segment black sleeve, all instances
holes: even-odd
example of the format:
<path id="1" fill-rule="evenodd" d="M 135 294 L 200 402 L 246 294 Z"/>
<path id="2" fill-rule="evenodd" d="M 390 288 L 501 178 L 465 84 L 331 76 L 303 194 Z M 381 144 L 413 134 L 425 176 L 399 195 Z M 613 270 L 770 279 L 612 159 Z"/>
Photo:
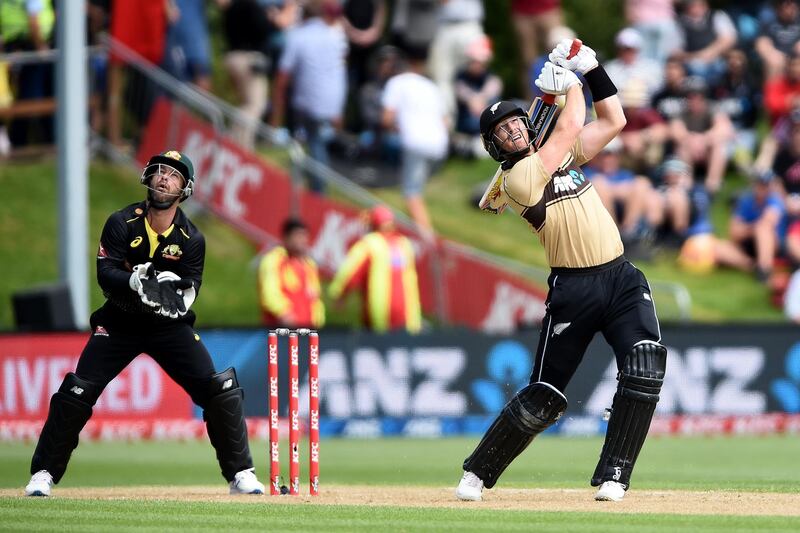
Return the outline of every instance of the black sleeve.
<path id="1" fill-rule="evenodd" d="M 181 261 L 183 273 L 182 278 L 192 280 L 198 295 L 202 279 L 204 266 L 205 250 L 205 243 L 204 236 L 198 231 L 192 235 L 188 243 L 188 247 Z"/>
<path id="2" fill-rule="evenodd" d="M 118 212 L 111 215 L 106 222 L 102 232 L 97 255 L 97 279 L 102 290 L 106 293 L 123 289 L 129 288 L 129 281 L 131 273 L 125 266 L 125 256 L 127 232 L 127 225 L 123 219 L 122 213 Z"/>

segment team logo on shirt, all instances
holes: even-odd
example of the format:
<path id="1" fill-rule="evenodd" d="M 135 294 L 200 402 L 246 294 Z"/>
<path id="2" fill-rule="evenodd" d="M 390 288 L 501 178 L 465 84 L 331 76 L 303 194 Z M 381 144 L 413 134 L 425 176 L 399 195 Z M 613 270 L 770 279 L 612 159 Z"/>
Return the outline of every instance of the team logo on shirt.
<path id="1" fill-rule="evenodd" d="M 174 260 L 178 260 L 182 254 L 182 250 L 180 248 L 178 244 L 170 244 L 163 249 L 162 253 L 162 257 L 166 259 Z"/>

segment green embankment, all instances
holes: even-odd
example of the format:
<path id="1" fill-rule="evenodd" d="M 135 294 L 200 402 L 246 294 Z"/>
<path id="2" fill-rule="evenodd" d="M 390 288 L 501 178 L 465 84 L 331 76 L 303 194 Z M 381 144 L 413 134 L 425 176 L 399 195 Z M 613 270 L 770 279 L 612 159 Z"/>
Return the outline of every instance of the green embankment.
<path id="1" fill-rule="evenodd" d="M 53 160 L 42 162 L 13 162 L 0 165 L 0 185 L 4 198 L 0 219 L 0 264 L 4 265 L 0 279 L 0 331 L 14 328 L 10 295 L 21 289 L 56 280 L 58 275 L 57 257 L 56 168 Z M 426 194 L 436 228 L 446 237 L 530 264 L 544 265 L 543 251 L 536 238 L 516 217 L 503 215 L 496 217 L 479 212 L 472 206 L 473 187 L 485 182 L 495 169 L 492 161 L 450 162 L 430 180 Z M 207 241 L 207 259 L 202 295 L 195 306 L 199 326 L 220 325 L 257 325 L 259 321 L 255 281 L 254 247 L 232 229 L 212 217 L 195 215 L 193 219 L 205 234 Z M 704 321 L 781 320 L 781 313 L 770 304 L 767 289 L 744 274 L 730 271 L 719 271 L 709 275 L 691 275 L 677 269 L 674 251 L 663 251 L 650 263 L 636 263 L 652 280 L 679 281 L 689 289 L 693 302 L 692 319 Z M 94 256 L 102 225 L 109 213 L 142 197 L 143 191 L 134 172 L 102 163 L 91 165 L 89 239 L 91 306 L 95 309 L 103 300 L 94 280 Z M 714 219 L 718 228 L 724 228 L 729 197 L 742 184 L 733 180 L 715 200 Z M 344 313 L 329 313 L 331 324 L 344 325 L 357 310 L 352 299 Z M 403 204 L 398 192 L 393 189 L 376 191 L 381 198 L 402 210 Z"/>

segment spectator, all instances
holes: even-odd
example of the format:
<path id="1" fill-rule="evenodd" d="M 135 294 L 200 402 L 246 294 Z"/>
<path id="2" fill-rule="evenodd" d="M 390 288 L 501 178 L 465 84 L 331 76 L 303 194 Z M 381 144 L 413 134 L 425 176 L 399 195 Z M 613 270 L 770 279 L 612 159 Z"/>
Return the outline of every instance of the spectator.
<path id="1" fill-rule="evenodd" d="M 632 28 L 624 28 L 615 36 L 615 44 L 617 48 L 617 57 L 606 64 L 606 70 L 609 76 L 616 86 L 622 90 L 626 88 L 632 82 L 637 81 L 644 84 L 646 91 L 646 103 L 650 103 L 653 95 L 663 86 L 663 67 L 655 61 L 642 56 L 640 52 L 643 45 L 643 40 L 640 33 Z"/>
<path id="2" fill-rule="evenodd" d="M 466 59 L 464 51 L 471 43 L 483 36 L 482 24 L 484 16 L 483 4 L 481 0 L 446 0 L 441 3 L 439 14 L 438 29 L 431 44 L 428 60 L 428 70 L 432 79 L 440 89 L 449 113 L 454 117 L 456 105 L 454 90 L 454 83 L 456 71 L 462 66 Z"/>
<path id="3" fill-rule="evenodd" d="M 423 74 L 425 70 L 425 54 L 423 50 L 410 50 L 408 58 L 408 71 L 393 77 L 387 82 L 382 99 L 383 114 L 382 121 L 384 128 L 395 129 L 399 132 L 401 151 L 401 171 L 402 191 L 407 203 L 408 211 L 425 240 L 433 239 L 433 229 L 423 197 L 424 185 L 438 163 L 446 156 L 448 145 L 448 113 L 439 88 Z"/>
<path id="4" fill-rule="evenodd" d="M 367 81 L 368 73 L 368 61 L 377 49 L 387 19 L 387 9 L 385 0 L 345 0 L 343 8 L 344 17 L 342 21 L 349 43 L 348 65 L 349 71 L 349 85 L 354 93 Z"/>
<path id="5" fill-rule="evenodd" d="M 760 92 L 750 71 L 746 54 L 741 49 L 732 49 L 726 55 L 726 71 L 715 86 L 711 90 L 711 96 L 717 103 L 717 109 L 729 117 L 734 129 L 734 135 L 733 142 L 728 144 L 728 157 L 733 160 L 739 170 L 745 172 L 750 169 L 755 151 L 757 135 L 755 129 L 761 97 Z"/>
<path id="6" fill-rule="evenodd" d="M 789 57 L 784 74 L 780 76 L 775 76 L 766 80 L 764 86 L 764 107 L 767 112 L 771 126 L 775 125 L 782 117 L 786 117 L 792 109 L 800 107 L 800 55 L 795 54 Z"/>
<path id="7" fill-rule="evenodd" d="M 456 131 L 461 142 L 454 140 L 453 144 L 463 148 L 459 151 L 468 157 L 475 157 L 487 155 L 480 138 L 479 118 L 484 109 L 501 98 L 503 87 L 502 80 L 488 69 L 488 64 L 492 56 L 491 42 L 488 37 L 482 36 L 470 44 L 466 51 L 467 62 L 464 68 L 457 73 L 455 87 L 457 106 Z"/>
<path id="8" fill-rule="evenodd" d="M 715 83 L 724 70 L 725 66 L 723 55 L 736 44 L 737 34 L 735 26 L 729 16 L 723 10 L 712 10 L 706 0 L 683 0 L 681 12 L 678 17 L 678 23 L 682 38 L 682 59 L 686 63 L 689 74 L 702 77 L 709 83 Z"/>
<path id="9" fill-rule="evenodd" d="M 52 48 L 51 40 L 55 23 L 55 12 L 50 0 L 19 0 L 0 2 L 0 50 L 6 52 L 19 52 L 46 51 Z M 54 93 L 53 79 L 53 64 L 49 61 L 36 61 L 12 67 L 12 79 L 16 80 L 15 101 L 40 100 L 53 97 Z M 33 135 L 38 134 L 40 142 L 53 143 L 53 121 L 51 117 L 39 117 L 37 118 L 17 118 L 9 124 L 8 135 L 11 145 L 16 146 L 28 144 L 33 140 Z"/>
<path id="10" fill-rule="evenodd" d="M 706 82 L 701 77 L 689 77 L 686 81 L 686 108 L 684 113 L 670 122 L 670 136 L 675 146 L 676 154 L 695 168 L 695 174 L 705 173 L 704 184 L 709 193 L 714 194 L 720 189 L 728 161 L 727 144 L 733 139 L 734 131 L 729 117 L 716 109 L 708 99 Z"/>
<path id="11" fill-rule="evenodd" d="M 362 126 L 359 136 L 359 147 L 368 154 L 395 165 L 399 159 L 399 145 L 396 132 L 386 131 L 382 125 L 382 96 L 386 83 L 403 69 L 403 60 L 401 51 L 397 47 L 390 45 L 385 45 L 377 50 L 372 60 L 370 79 L 358 90 L 358 108 Z"/>
<path id="12" fill-rule="evenodd" d="M 223 27 L 227 48 L 224 58 L 224 64 L 239 102 L 240 121 L 234 124 L 232 135 L 244 147 L 250 149 L 254 146 L 255 131 L 267 108 L 268 90 L 268 82 L 267 75 L 269 66 L 267 33 L 269 26 L 266 11 L 256 0 L 217 0 L 222 10 Z"/>
<path id="13" fill-rule="evenodd" d="M 672 0 L 625 0 L 625 17 L 628 24 L 640 33 L 643 38 L 642 56 L 662 63 L 679 48 L 679 32 L 676 20 L 676 16 Z"/>
<path id="14" fill-rule="evenodd" d="M 289 30 L 285 48 L 281 57 L 275 86 L 271 124 L 276 127 L 283 123 L 290 82 L 292 87 L 291 96 L 292 128 L 295 138 L 307 143 L 311 157 L 323 164 L 329 163 L 328 144 L 335 135 L 335 130 L 341 128 L 347 90 L 346 67 L 347 41 L 340 23 L 341 7 L 336 0 L 312 0 L 306 6 L 308 17 L 301 25 Z M 324 192 L 324 185 L 319 176 L 313 174 L 309 177 L 311 190 L 318 193 Z"/>
<path id="15" fill-rule="evenodd" d="M 402 329 L 415 334 L 421 330 L 421 311 L 414 250 L 410 241 L 395 230 L 393 213 L 387 206 L 379 205 L 372 209 L 369 216 L 371 231 L 355 243 L 351 248 L 329 287 L 329 296 L 339 302 L 349 291 L 358 290 L 362 293 L 362 312 L 364 325 L 373 331 L 380 332 Z"/>
<path id="16" fill-rule="evenodd" d="M 677 56 L 671 56 L 666 60 L 665 67 L 665 82 L 663 87 L 653 96 L 652 105 L 666 121 L 679 117 L 685 110 L 686 105 L 685 84 L 687 74 L 685 66 L 682 60 Z"/>
<path id="17" fill-rule="evenodd" d="M 318 268 L 313 259 L 308 255 L 309 243 L 309 234 L 307 226 L 299 219 L 291 218 L 284 221 L 281 233 L 284 245 L 275 247 L 262 258 L 258 270 L 258 282 L 260 302 L 264 324 L 271 327 L 279 326 L 292 328 L 303 327 L 317 329 L 324 325 L 325 311 L 321 296 Z"/>
<path id="18" fill-rule="evenodd" d="M 790 57 L 800 53 L 800 8 L 796 0 L 773 0 L 775 16 L 763 22 L 759 35 L 755 41 L 755 48 L 763 63 L 765 79 L 769 80 L 774 77 L 781 76 L 786 70 L 787 62 Z"/>
<path id="19" fill-rule="evenodd" d="M 114 0 L 111 5 L 110 33 L 112 38 L 153 64 L 159 65 L 163 58 L 168 22 L 175 14 L 170 0 Z M 124 61 L 112 46 L 109 59 L 108 96 L 108 137 L 113 145 L 123 146 L 121 116 L 123 104 Z M 124 107 L 134 112 L 143 124 L 146 119 L 153 97 L 153 86 L 132 70 L 127 78 L 129 88 L 133 86 L 140 97 Z"/>
<path id="20" fill-rule="evenodd" d="M 630 255 L 632 249 L 637 247 L 640 241 L 646 241 L 650 234 L 651 223 L 656 222 L 654 218 L 655 212 L 647 209 L 653 202 L 654 189 L 647 177 L 638 175 L 621 165 L 622 140 L 616 138 L 607 144 L 595 158 L 585 168 L 585 173 L 590 179 L 604 205 L 616 222 L 619 217 L 622 222 L 617 224 L 627 253 Z"/>
<path id="21" fill-rule="evenodd" d="M 647 92 L 644 82 L 638 79 L 630 82 L 620 91 L 619 96 L 627 122 L 620 135 L 624 149 L 624 158 L 626 166 L 638 173 L 647 174 L 656 165 L 662 161 L 669 129 L 662 117 L 653 108 L 648 105 Z"/>
<path id="22" fill-rule="evenodd" d="M 749 256 L 755 259 L 757 280 L 767 282 L 771 275 L 775 258 L 781 248 L 786 231 L 786 223 L 785 208 L 779 194 L 772 190 L 773 176 L 771 172 L 756 174 L 751 189 L 740 198 L 732 214 L 729 225 L 729 235 L 734 244 Z"/>
<path id="23" fill-rule="evenodd" d="M 560 0 L 512 0 L 511 7 L 511 17 L 518 40 L 520 52 L 523 61 L 522 82 L 526 92 L 526 99 L 531 100 L 534 95 L 533 91 L 535 87 L 527 78 L 525 69 L 529 69 L 543 51 L 545 55 L 560 41 L 560 37 L 554 41 L 551 33 L 554 29 L 563 25 L 563 15 Z M 531 70 L 532 80 L 536 79 L 542 68 L 537 68 L 535 74 Z"/>
<path id="24" fill-rule="evenodd" d="M 168 0 L 174 4 L 176 13 L 167 31 L 165 50 L 162 66 L 165 70 L 181 81 L 192 82 L 200 88 L 207 91 L 211 91 L 211 66 L 208 24 L 206 18 L 206 2 L 202 0 Z"/>
<path id="25" fill-rule="evenodd" d="M 797 114 L 794 114 L 788 142 L 779 148 L 773 163 L 772 169 L 777 179 L 776 188 L 782 197 L 787 215 L 793 219 L 800 219 L 800 123 Z"/>
<path id="26" fill-rule="evenodd" d="M 430 47 L 438 28 L 439 21 L 437 16 L 441 0 L 394 0 L 393 9 L 390 25 L 390 40 L 392 45 L 396 46 L 405 52 L 410 49 L 422 49 L 426 50 Z"/>

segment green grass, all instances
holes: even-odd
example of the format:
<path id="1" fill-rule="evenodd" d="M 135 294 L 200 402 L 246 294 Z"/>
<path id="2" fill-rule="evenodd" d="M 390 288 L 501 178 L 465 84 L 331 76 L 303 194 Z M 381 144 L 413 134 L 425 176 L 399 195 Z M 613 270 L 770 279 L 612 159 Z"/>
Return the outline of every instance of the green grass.
<path id="1" fill-rule="evenodd" d="M 633 481 L 634 488 L 651 489 L 733 490 L 772 492 L 800 492 L 800 462 L 796 461 L 796 436 L 774 436 L 769 437 L 713 438 L 653 438 L 648 441 L 641 455 Z M 328 439 L 322 442 L 321 478 L 323 484 L 410 485 L 445 486 L 460 478 L 462 460 L 476 444 L 476 438 L 414 439 L 403 438 L 370 440 Z M 175 485 L 213 484 L 221 482 L 212 447 L 204 442 L 83 443 L 74 453 L 67 475 L 59 486 L 70 487 L 116 485 Z M 566 438 L 546 436 L 537 440 L 503 475 L 503 487 L 586 488 L 602 443 L 600 438 Z M 0 443 L 0 488 L 21 487 L 27 480 L 33 444 Z M 262 477 L 266 475 L 266 442 L 255 441 L 250 445 L 256 465 Z M 302 448 L 300 457 L 308 457 Z"/>
<path id="2" fill-rule="evenodd" d="M 691 516 L 685 515 L 577 513 L 380 507 L 307 505 L 303 506 L 274 504 L 261 508 L 245 503 L 212 503 L 157 501 L 96 501 L 56 499 L 47 501 L 21 498 L 17 499 L 0 499 L 0 530 L 27 531 L 54 529 L 61 531 L 214 531 L 380 531 L 536 531 L 583 532 L 592 531 L 631 532 L 674 531 L 687 527 L 704 532 L 749 532 L 758 529 L 774 531 L 796 531 L 798 521 L 790 518 L 774 517 Z"/>
<path id="3" fill-rule="evenodd" d="M 800 526 L 798 518 L 751 516 L 506 511 L 469 508 L 418 508 L 272 504 L 263 507 L 249 503 L 140 500 L 89 501 L 58 498 L 47 500 L 0 496 L 0 530 L 38 530 L 47 529 L 93 531 L 124 530 L 263 530 L 372 531 L 382 528 L 388 531 L 487 531 L 672 531 L 689 527 L 699 531 L 796 531 Z M 728 438 L 653 438 L 648 441 L 638 463 L 633 489 L 685 489 L 778 492 L 799 492 L 800 465 L 796 460 L 796 436 Z M 461 460 L 477 442 L 474 438 L 433 439 L 327 440 L 322 441 L 321 491 L 329 484 L 453 486 L 459 477 Z M 217 484 L 224 490 L 210 444 L 202 442 L 83 443 L 74 454 L 68 473 L 53 493 L 62 487 Z M 588 491 L 588 480 L 602 441 L 598 438 L 572 438 L 544 437 L 537 440 L 505 473 L 500 487 L 582 488 Z M 33 444 L 0 443 L 0 488 L 21 488 L 28 478 L 28 467 Z M 261 477 L 265 477 L 266 449 L 264 441 L 254 441 L 251 445 Z"/>

